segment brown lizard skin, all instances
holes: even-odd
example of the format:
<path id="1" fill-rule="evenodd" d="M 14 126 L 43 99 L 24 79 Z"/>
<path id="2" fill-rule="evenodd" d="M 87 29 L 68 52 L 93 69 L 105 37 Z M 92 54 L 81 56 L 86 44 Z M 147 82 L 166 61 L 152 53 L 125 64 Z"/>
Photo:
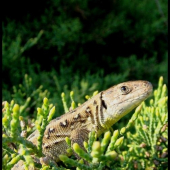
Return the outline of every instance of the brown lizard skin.
<path id="1" fill-rule="evenodd" d="M 72 144 L 76 142 L 83 148 L 83 141 L 87 141 L 89 132 L 93 131 L 94 129 L 98 136 L 108 129 L 120 119 L 128 113 L 139 105 L 139 104 L 150 96 L 153 90 L 152 84 L 147 81 L 137 80 L 139 81 L 130 81 L 118 84 L 106 90 L 99 93 L 90 99 L 80 106 L 73 110 L 61 116 L 54 119 L 48 124 L 44 133 L 43 142 L 42 147 L 44 155 L 53 160 L 57 162 L 59 160 L 58 157 L 61 154 L 66 154 L 66 150 L 68 147 L 65 140 L 65 137 L 70 137 Z M 37 143 L 38 131 L 34 131 L 27 139 L 36 145 Z"/>

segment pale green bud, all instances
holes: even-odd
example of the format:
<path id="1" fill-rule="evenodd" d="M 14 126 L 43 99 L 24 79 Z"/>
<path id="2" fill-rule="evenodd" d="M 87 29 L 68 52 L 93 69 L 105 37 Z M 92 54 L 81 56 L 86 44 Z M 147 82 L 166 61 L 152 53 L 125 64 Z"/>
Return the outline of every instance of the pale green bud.
<path id="1" fill-rule="evenodd" d="M 7 126 L 8 122 L 7 116 L 5 115 L 2 119 L 2 124 L 5 126 Z"/>
<path id="2" fill-rule="evenodd" d="M 72 90 L 70 93 L 70 96 L 73 96 L 74 94 L 74 92 Z"/>
<path id="3" fill-rule="evenodd" d="M 156 109 L 156 113 L 155 113 L 157 117 L 160 117 L 160 114 L 158 109 Z"/>
<path id="4" fill-rule="evenodd" d="M 122 129 L 121 127 L 120 134 L 122 135 L 126 132 L 126 128 L 124 126 Z"/>
<path id="5" fill-rule="evenodd" d="M 31 97 L 28 97 L 26 101 L 27 102 L 29 103 L 31 101 Z"/>
<path id="6" fill-rule="evenodd" d="M 87 95 L 86 94 L 85 99 L 89 100 L 87 99 L 90 99 L 90 97 L 91 96 Z"/>
<path id="7" fill-rule="evenodd" d="M 99 141 L 94 141 L 93 145 L 92 146 L 92 150 L 97 151 L 99 152 L 101 149 L 101 145 Z"/>
<path id="8" fill-rule="evenodd" d="M 116 129 L 113 133 L 113 135 L 111 139 L 111 142 L 115 142 L 119 134 L 119 131 L 117 130 Z"/>
<path id="9" fill-rule="evenodd" d="M 107 152 L 108 152 L 114 149 L 115 147 L 115 143 L 118 137 L 119 133 L 118 129 L 117 131 L 116 129 L 113 133 L 113 137 L 112 135 L 110 143 L 107 150 Z"/>
<path id="10" fill-rule="evenodd" d="M 63 91 L 61 94 L 62 99 L 63 98 L 65 97 L 65 93 Z"/>
<path id="11" fill-rule="evenodd" d="M 93 92 L 93 96 L 97 95 L 98 93 L 98 91 L 94 91 L 96 92 Z"/>
<path id="12" fill-rule="evenodd" d="M 162 75 L 159 79 L 158 85 L 159 87 L 163 85 L 163 77 Z"/>
<path id="13" fill-rule="evenodd" d="M 83 158 L 82 160 L 81 158 L 78 162 L 81 164 L 84 164 Z"/>
<path id="14" fill-rule="evenodd" d="M 15 129 L 17 121 L 16 119 L 12 119 L 10 123 L 11 127 L 11 131 L 13 129 Z"/>
<path id="15" fill-rule="evenodd" d="M 133 147 L 130 147 L 129 150 L 131 153 L 133 151 Z"/>
<path id="16" fill-rule="evenodd" d="M 69 148 L 65 151 L 67 151 L 69 157 L 70 156 L 73 154 L 73 150 L 70 148 Z"/>
<path id="17" fill-rule="evenodd" d="M 140 104 L 135 110 L 136 115 L 137 114 L 141 111 L 142 107 L 142 104 Z"/>
<path id="18" fill-rule="evenodd" d="M 110 151 L 112 152 L 108 152 L 107 151 L 106 156 L 109 157 L 114 160 L 117 156 L 118 154 L 114 151 Z"/>
<path id="19" fill-rule="evenodd" d="M 110 131 L 106 131 L 108 132 L 105 132 L 104 137 L 101 143 L 101 148 L 102 154 L 104 152 L 110 140 L 111 136 L 111 132 Z"/>
<path id="20" fill-rule="evenodd" d="M 85 140 L 83 143 L 85 149 L 87 150 L 88 148 L 88 144 Z"/>
<path id="21" fill-rule="evenodd" d="M 46 105 L 48 105 L 48 99 L 45 97 L 43 100 L 43 104 Z"/>
<path id="22" fill-rule="evenodd" d="M 59 159 L 64 162 L 68 161 L 68 157 L 65 155 L 59 155 Z"/>
<path id="23" fill-rule="evenodd" d="M 114 146 L 117 147 L 121 146 L 123 143 L 124 137 L 119 137 L 121 138 L 117 139 Z"/>
<path id="24" fill-rule="evenodd" d="M 15 104 L 13 108 L 13 112 L 16 113 L 19 112 L 19 108 L 20 108 L 18 104 Z M 17 114 L 13 114 L 15 115 Z"/>
<path id="25" fill-rule="evenodd" d="M 14 157 L 13 157 L 11 161 L 6 165 L 9 166 L 13 165 L 19 161 L 20 157 L 19 155 Z"/>
<path id="26" fill-rule="evenodd" d="M 167 92 L 167 87 L 164 83 L 162 90 L 162 92 L 161 97 L 165 97 Z"/>
<path id="27" fill-rule="evenodd" d="M 87 159 L 85 160 L 91 161 L 92 159 L 89 154 L 88 154 L 82 149 L 80 147 L 77 143 L 74 143 L 73 146 L 74 151 L 82 158 Z"/>
<path id="28" fill-rule="evenodd" d="M 152 98 L 150 101 L 150 105 L 152 106 L 154 102 Z"/>
<path id="29" fill-rule="evenodd" d="M 9 108 L 9 104 L 6 100 L 5 104 L 5 108 Z"/>
<path id="30" fill-rule="evenodd" d="M 48 123 L 50 121 L 55 113 L 55 106 L 53 106 L 49 113 L 48 119 Z"/>
<path id="31" fill-rule="evenodd" d="M 163 123 L 167 118 L 167 115 L 165 114 L 166 115 L 162 115 L 161 119 Z"/>
<path id="32" fill-rule="evenodd" d="M 37 108 L 37 114 L 43 116 L 44 114 L 43 110 L 41 108 Z"/>
<path id="33" fill-rule="evenodd" d="M 43 170 L 49 170 L 49 166 L 45 165 L 41 165 L 44 166 L 40 169 Z"/>
<path id="34" fill-rule="evenodd" d="M 76 105 L 74 101 L 72 101 L 71 106 L 72 109 L 75 109 L 76 107 Z"/>
<path id="35" fill-rule="evenodd" d="M 53 104 L 50 104 L 49 106 L 50 110 L 53 106 Z"/>
<path id="36" fill-rule="evenodd" d="M 65 140 L 68 145 L 71 146 L 71 142 L 70 138 L 66 137 Z"/>
<path id="37" fill-rule="evenodd" d="M 41 126 L 38 124 L 36 124 L 36 127 L 39 132 L 41 130 Z"/>
<path id="38" fill-rule="evenodd" d="M 74 143 L 73 146 L 74 151 L 77 153 L 81 152 L 81 150 L 80 146 L 76 143 Z"/>
<path id="39" fill-rule="evenodd" d="M 154 90 L 154 95 L 156 98 L 158 91 L 158 90 Z"/>
<path id="40" fill-rule="evenodd" d="M 22 148 L 21 155 L 25 155 L 26 153 L 27 152 L 23 149 Z"/>

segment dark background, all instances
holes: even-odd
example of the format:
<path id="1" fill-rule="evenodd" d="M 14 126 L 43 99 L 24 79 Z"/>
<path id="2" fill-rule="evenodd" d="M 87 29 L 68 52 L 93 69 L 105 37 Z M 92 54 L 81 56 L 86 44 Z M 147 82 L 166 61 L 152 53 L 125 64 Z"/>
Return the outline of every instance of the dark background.
<path id="1" fill-rule="evenodd" d="M 83 0 L 85 1 L 75 0 L 70 1 L 62 0 L 50 0 L 48 1 L 4 1 L 3 7 L 2 30 L 2 72 L 3 76 L 2 81 L 3 94 L 2 98 L 9 101 L 13 99 L 19 103 L 24 103 L 25 99 L 30 96 L 32 97 L 32 109 L 40 105 L 44 96 L 49 97 L 52 103 L 58 103 L 59 112 L 62 112 L 60 95 L 63 91 L 68 94 L 66 98 L 69 102 L 69 91 L 74 89 L 76 102 L 83 102 L 86 94 L 91 95 L 94 90 L 103 90 L 113 85 L 124 81 L 142 79 L 152 82 L 155 89 L 160 76 L 164 76 L 164 81 L 167 85 L 167 56 L 168 52 L 167 27 L 167 0 L 154 1 L 149 1 L 145 0 L 141 1 L 115 0 Z M 39 91 L 39 95 L 31 94 L 41 85 L 43 85 L 43 89 Z M 30 86 L 24 77 L 27 73 L 31 80 Z M 41 99 L 35 102 L 37 97 Z M 50 93 L 43 92 L 46 90 Z"/>

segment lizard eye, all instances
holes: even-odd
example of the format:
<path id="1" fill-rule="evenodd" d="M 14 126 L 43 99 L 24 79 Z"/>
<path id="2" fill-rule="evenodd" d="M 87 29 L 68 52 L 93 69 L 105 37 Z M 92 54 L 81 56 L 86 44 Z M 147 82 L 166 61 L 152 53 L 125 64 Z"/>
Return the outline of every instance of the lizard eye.
<path id="1" fill-rule="evenodd" d="M 131 90 L 126 86 L 121 86 L 121 89 L 120 87 L 122 94 L 128 94 Z"/>

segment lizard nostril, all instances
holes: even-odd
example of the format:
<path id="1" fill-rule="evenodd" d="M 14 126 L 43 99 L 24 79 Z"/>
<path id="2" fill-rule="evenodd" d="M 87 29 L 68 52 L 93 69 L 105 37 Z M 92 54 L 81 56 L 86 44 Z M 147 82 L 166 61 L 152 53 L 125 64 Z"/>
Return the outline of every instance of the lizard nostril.
<path id="1" fill-rule="evenodd" d="M 144 84 L 145 87 L 148 87 L 153 88 L 152 84 L 148 81 L 145 81 Z"/>

